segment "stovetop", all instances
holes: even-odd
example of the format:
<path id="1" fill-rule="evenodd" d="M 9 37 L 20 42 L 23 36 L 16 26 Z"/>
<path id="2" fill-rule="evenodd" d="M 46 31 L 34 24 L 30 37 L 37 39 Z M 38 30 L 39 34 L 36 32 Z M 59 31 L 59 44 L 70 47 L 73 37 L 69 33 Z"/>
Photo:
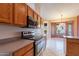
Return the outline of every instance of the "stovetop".
<path id="1" fill-rule="evenodd" d="M 22 38 L 25 39 L 37 41 L 39 40 L 44 36 L 36 36 L 29 38 L 28 39 L 26 35 L 25 37 Z"/>

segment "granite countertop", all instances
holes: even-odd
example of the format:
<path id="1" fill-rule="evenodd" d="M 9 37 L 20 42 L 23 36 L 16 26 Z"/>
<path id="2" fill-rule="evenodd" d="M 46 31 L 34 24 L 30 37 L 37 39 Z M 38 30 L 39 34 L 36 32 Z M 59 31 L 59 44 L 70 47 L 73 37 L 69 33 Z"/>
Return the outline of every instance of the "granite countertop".
<path id="1" fill-rule="evenodd" d="M 27 45 L 31 43 L 33 43 L 33 41 L 31 40 L 19 39 L 21 40 L 18 40 L 11 42 L 3 44 L 0 44 L 0 53 L 11 53 Z"/>
<path id="2" fill-rule="evenodd" d="M 64 36 L 64 38 L 76 39 L 79 39 L 79 37 L 75 36 Z"/>

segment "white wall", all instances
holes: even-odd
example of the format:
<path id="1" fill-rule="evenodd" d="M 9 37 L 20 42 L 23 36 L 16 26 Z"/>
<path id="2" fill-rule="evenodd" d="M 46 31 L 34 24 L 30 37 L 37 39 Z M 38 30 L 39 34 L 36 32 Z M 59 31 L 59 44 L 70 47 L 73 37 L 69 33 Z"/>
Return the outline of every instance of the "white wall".
<path id="1" fill-rule="evenodd" d="M 44 21 L 44 23 L 47 23 L 47 27 L 44 27 L 43 31 L 44 30 L 46 29 L 47 31 L 47 38 L 50 38 L 51 36 L 51 23 L 48 21 Z"/>
<path id="2" fill-rule="evenodd" d="M 42 3 L 40 4 L 41 8 L 41 14 L 44 18 L 45 17 L 46 20 L 57 20 L 61 19 L 61 14 L 62 16 L 62 18 L 68 18 L 73 17 L 79 15 L 79 7 L 78 9 L 79 5 L 79 4 L 74 3 L 70 4 L 72 3 L 65 3 L 67 4 L 63 3 Z"/>

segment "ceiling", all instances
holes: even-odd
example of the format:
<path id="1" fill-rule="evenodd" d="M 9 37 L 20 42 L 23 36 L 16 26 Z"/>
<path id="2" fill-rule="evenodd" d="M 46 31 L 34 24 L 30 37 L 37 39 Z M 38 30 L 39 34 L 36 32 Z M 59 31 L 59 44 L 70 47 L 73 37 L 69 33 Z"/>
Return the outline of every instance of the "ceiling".
<path id="1" fill-rule="evenodd" d="M 75 16 L 79 15 L 79 3 L 41 3 L 39 4 L 40 6 L 40 12 L 41 16 L 42 16 L 47 20 L 53 20 L 61 18 L 61 14 L 62 16 L 62 18 L 66 18 Z"/>

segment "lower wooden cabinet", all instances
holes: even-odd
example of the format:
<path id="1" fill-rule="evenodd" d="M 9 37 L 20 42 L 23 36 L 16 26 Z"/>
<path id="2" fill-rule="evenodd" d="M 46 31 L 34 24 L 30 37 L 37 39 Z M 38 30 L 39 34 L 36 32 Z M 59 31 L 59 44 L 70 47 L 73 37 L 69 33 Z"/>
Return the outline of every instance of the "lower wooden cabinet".
<path id="1" fill-rule="evenodd" d="M 22 48 L 18 50 L 13 53 L 14 56 L 33 56 L 34 54 L 34 50 L 33 43 L 32 43 L 24 47 L 22 47 Z"/>
<path id="2" fill-rule="evenodd" d="M 66 55 L 69 56 L 79 56 L 79 50 L 78 52 L 79 48 L 79 39 L 67 39 L 67 44 L 66 49 L 67 47 L 66 51 Z"/>
<path id="3" fill-rule="evenodd" d="M 26 56 L 33 56 L 34 50 L 35 49 L 32 49 L 25 54 L 23 55 Z"/>

